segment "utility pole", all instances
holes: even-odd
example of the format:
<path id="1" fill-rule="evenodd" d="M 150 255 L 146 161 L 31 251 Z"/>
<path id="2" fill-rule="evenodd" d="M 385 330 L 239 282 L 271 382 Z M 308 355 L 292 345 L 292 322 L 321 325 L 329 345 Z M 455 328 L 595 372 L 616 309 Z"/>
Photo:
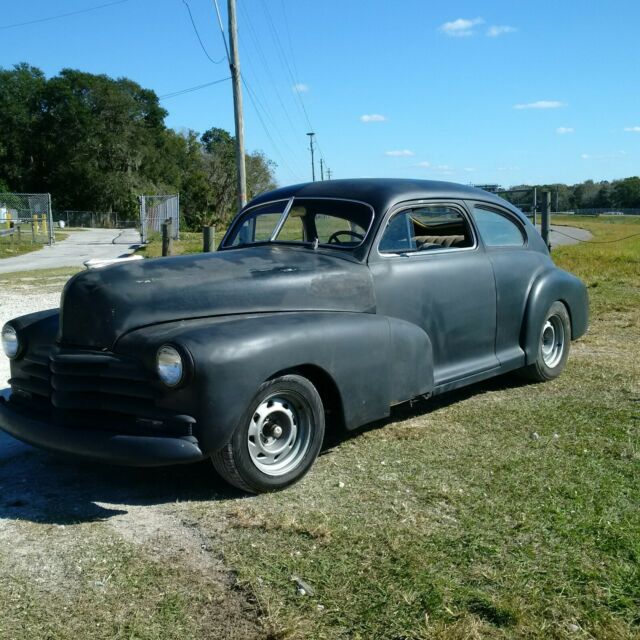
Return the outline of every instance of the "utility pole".
<path id="1" fill-rule="evenodd" d="M 320 160 L 320 164 L 321 180 L 324 181 L 324 166 L 323 159 L 321 156 Z"/>
<path id="2" fill-rule="evenodd" d="M 315 133 L 313 132 L 308 132 L 310 133 L 305 134 L 309 136 L 310 144 L 311 162 L 312 174 L 312 181 L 315 182 L 315 174 L 314 151 L 314 146 L 313 141 Z"/>
<path id="3" fill-rule="evenodd" d="M 327 172 L 328 180 L 332 180 L 331 179 L 332 172 L 331 169 L 327 168 Z"/>
<path id="4" fill-rule="evenodd" d="M 230 56 L 229 63 L 232 79 L 233 91 L 236 147 L 238 204 L 241 209 L 246 203 L 246 174 L 244 144 L 244 136 L 243 113 L 240 68 L 237 35 L 236 0 L 228 0 L 228 13 L 230 48 Z"/>

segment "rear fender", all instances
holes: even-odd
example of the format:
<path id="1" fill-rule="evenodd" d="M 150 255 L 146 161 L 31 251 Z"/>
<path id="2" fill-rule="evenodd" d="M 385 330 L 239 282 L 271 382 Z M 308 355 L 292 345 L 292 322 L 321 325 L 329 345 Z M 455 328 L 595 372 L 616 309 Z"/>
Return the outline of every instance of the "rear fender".
<path id="1" fill-rule="evenodd" d="M 565 304 L 571 320 L 571 339 L 577 339 L 586 332 L 588 324 L 588 297 L 586 287 L 580 279 L 560 269 L 554 268 L 539 275 L 534 282 L 528 297 L 523 328 L 522 342 L 525 353 L 527 365 L 534 362 L 537 357 L 540 331 L 549 308 L 554 302 L 559 301 Z"/>

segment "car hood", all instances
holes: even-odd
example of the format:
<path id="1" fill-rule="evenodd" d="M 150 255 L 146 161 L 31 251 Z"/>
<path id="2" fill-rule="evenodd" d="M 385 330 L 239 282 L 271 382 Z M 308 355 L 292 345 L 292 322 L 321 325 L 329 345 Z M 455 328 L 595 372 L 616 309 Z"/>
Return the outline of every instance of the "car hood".
<path id="1" fill-rule="evenodd" d="M 62 295 L 59 339 L 62 343 L 90 348 L 110 349 L 119 337 L 134 329 L 163 322 L 234 314 L 293 311 L 314 311 L 375 312 L 375 302 L 369 268 L 349 257 L 303 247 L 259 246 L 212 253 L 134 261 L 86 271 L 76 275 L 67 284 Z"/>

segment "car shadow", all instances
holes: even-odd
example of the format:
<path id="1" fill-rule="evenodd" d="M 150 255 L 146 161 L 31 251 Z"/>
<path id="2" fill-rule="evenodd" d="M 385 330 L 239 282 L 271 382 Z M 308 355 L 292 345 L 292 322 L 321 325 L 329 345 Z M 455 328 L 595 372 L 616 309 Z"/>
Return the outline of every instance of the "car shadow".
<path id="1" fill-rule="evenodd" d="M 407 420 L 421 416 L 425 416 L 469 398 L 491 392 L 528 386 L 532 383 L 512 373 L 508 373 L 430 398 L 408 402 L 392 407 L 388 418 L 369 423 L 352 431 L 348 431 L 343 428 L 328 430 L 321 455 L 329 454 L 338 446 L 348 440 L 356 438 L 361 434 L 383 428 L 391 423 Z"/>
<path id="2" fill-rule="evenodd" d="M 225 483 L 216 473 L 210 461 L 189 465 L 155 468 L 127 468 L 110 466 L 52 454 L 22 443 L 0 431 L 0 519 L 15 520 L 61 525 L 104 520 L 127 512 L 127 507 L 189 502 L 236 499 L 247 496 Z M 394 407 L 389 418 L 371 423 L 355 431 L 334 429 L 327 432 L 321 455 L 330 455 L 342 443 L 357 437 L 362 433 L 379 429 L 390 423 L 429 414 L 475 395 L 526 384 L 511 377 L 503 376 L 431 399 Z"/>

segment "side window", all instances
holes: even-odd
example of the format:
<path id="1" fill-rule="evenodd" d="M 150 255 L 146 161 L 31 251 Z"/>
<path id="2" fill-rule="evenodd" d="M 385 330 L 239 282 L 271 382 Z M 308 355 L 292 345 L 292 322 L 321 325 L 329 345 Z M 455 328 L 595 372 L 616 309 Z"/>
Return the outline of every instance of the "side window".
<path id="1" fill-rule="evenodd" d="M 473 236 L 470 228 L 463 214 L 456 207 L 435 205 L 428 205 L 404 210 L 394 215 L 389 221 L 379 244 L 379 252 L 384 253 L 402 253 L 412 251 L 434 251 L 453 248 L 467 248 L 473 246 Z"/>
<path id="2" fill-rule="evenodd" d="M 525 243 L 525 237 L 520 227 L 506 216 L 487 208 L 475 205 L 473 209 L 473 214 L 481 236 L 486 246 L 493 247 L 523 246 Z"/>

